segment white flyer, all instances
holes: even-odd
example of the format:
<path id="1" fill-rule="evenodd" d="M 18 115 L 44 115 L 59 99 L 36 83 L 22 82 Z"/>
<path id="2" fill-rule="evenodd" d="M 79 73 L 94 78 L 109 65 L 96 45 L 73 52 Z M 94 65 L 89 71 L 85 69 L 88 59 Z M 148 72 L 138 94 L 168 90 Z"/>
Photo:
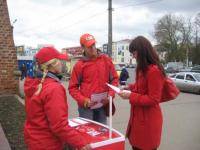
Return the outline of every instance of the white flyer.
<path id="1" fill-rule="evenodd" d="M 107 83 L 106 84 L 117 93 L 120 93 L 121 90 L 119 90 L 121 89 L 117 87 Z"/>
<path id="2" fill-rule="evenodd" d="M 108 98 L 107 97 L 108 93 L 107 92 L 103 92 L 103 93 L 92 94 L 91 96 L 91 100 L 92 102 L 96 102 L 96 104 L 95 105 L 90 108 L 92 109 L 96 109 L 101 107 L 104 105 L 101 103 L 102 99 Z"/>
<path id="3" fill-rule="evenodd" d="M 127 90 L 119 90 L 121 89 L 117 87 L 107 83 L 106 84 L 117 93 L 120 93 L 121 91 L 127 93 L 131 93 L 131 91 Z"/>

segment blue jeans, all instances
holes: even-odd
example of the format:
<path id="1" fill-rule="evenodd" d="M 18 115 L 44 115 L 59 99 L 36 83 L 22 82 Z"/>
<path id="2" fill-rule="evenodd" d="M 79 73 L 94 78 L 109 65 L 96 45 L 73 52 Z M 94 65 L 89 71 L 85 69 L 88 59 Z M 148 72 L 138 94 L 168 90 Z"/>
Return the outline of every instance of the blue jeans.
<path id="1" fill-rule="evenodd" d="M 88 119 L 99 122 L 106 125 L 107 124 L 107 120 L 105 112 L 103 107 L 96 109 L 91 109 L 80 107 L 78 109 L 79 113 L 79 117 L 85 118 Z"/>

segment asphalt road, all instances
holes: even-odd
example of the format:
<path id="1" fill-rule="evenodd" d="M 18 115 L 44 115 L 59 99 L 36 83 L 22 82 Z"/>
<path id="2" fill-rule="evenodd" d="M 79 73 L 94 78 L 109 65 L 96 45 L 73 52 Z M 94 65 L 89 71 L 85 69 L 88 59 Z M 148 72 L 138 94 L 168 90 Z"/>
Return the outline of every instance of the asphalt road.
<path id="1" fill-rule="evenodd" d="M 173 101 L 161 104 L 163 115 L 164 123 L 163 127 L 163 131 L 161 145 L 159 149 L 160 150 L 200 150 L 200 95 L 191 94 L 185 93 L 181 93 L 177 99 Z M 116 113 L 113 118 L 113 127 L 122 133 L 125 134 L 127 124 L 129 119 L 130 111 L 130 105 L 127 100 L 126 102 L 117 96 L 116 97 L 115 101 L 116 109 Z M 76 102 L 68 95 L 69 109 L 69 114 L 70 118 L 77 117 L 78 115 Z M 131 149 L 129 144 L 127 140 L 126 141 L 126 150 L 127 150 Z"/>
<path id="2" fill-rule="evenodd" d="M 161 104 L 163 115 L 164 122 L 163 125 L 163 130 L 161 144 L 158 150 L 200 150 L 200 95 L 193 94 L 187 93 L 181 93 L 176 100 L 169 102 Z M 115 101 L 116 109 L 116 113 L 113 118 L 113 127 L 122 133 L 125 134 L 127 124 L 129 119 L 130 105 L 128 102 L 123 100 L 116 95 Z M 68 97 L 69 111 L 69 118 L 78 117 L 77 107 L 76 103 L 67 92 Z M 133 78 L 134 74 L 132 70 L 129 70 L 131 74 L 131 78 L 127 82 L 131 82 L 135 79 Z M 131 149 L 129 144 L 126 139 L 126 150 Z M 20 93 L 22 93 L 23 86 L 23 82 L 20 82 Z M 67 89 L 68 82 L 64 82 Z"/>

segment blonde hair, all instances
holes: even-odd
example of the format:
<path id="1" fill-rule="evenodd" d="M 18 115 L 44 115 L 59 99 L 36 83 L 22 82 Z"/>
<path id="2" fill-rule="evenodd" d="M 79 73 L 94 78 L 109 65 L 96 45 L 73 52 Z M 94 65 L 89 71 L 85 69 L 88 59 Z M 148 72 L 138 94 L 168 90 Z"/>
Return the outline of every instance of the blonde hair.
<path id="1" fill-rule="evenodd" d="M 39 95 L 42 89 L 42 85 L 45 79 L 50 68 L 54 68 L 57 64 L 59 60 L 57 59 L 53 59 L 51 60 L 50 60 L 47 62 L 40 65 L 39 65 L 42 71 L 43 71 L 43 75 L 41 80 L 38 86 L 38 88 L 36 92 L 35 91 L 35 95 Z"/>

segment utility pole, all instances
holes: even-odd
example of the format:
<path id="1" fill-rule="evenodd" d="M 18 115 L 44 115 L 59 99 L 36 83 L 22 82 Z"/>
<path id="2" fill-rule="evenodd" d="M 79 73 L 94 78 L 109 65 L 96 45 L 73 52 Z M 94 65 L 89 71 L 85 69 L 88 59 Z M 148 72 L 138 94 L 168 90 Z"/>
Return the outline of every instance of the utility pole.
<path id="1" fill-rule="evenodd" d="M 108 0 L 108 50 L 107 48 L 108 52 L 108 54 L 111 58 L 112 56 L 112 0 Z"/>

